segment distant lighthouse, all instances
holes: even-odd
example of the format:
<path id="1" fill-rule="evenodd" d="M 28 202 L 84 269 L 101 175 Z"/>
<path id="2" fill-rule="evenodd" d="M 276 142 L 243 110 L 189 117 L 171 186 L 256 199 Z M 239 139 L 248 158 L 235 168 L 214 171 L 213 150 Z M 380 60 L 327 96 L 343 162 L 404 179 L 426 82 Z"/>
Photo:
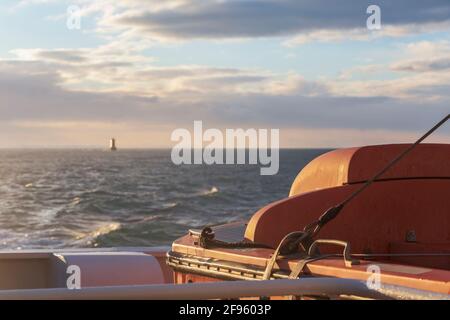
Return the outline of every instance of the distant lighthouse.
<path id="1" fill-rule="evenodd" d="M 116 143 L 116 142 L 115 138 L 111 138 L 110 143 L 110 149 L 111 151 L 115 151 L 117 150 Z"/>

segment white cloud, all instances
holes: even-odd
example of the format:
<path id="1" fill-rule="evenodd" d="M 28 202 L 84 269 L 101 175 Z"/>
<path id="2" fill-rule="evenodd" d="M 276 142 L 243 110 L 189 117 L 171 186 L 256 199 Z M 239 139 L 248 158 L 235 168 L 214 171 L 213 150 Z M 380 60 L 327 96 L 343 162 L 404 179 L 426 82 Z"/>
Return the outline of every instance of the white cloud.
<path id="1" fill-rule="evenodd" d="M 27 133 L 43 132 L 46 139 L 62 135 L 71 144 L 77 144 L 89 137 L 89 131 L 99 142 L 112 131 L 119 131 L 131 142 L 152 136 L 164 137 L 174 126 L 189 125 L 194 119 L 203 119 L 213 126 L 226 126 L 279 127 L 308 137 L 301 144 L 309 146 L 315 143 L 322 146 L 339 137 L 348 142 L 380 141 L 397 133 L 399 138 L 412 136 L 421 123 L 430 124 L 448 110 L 450 74 L 448 42 L 423 42 L 410 44 L 397 48 L 404 58 L 389 65 L 372 63 L 355 66 L 342 71 L 337 77 L 312 81 L 295 72 L 283 73 L 260 69 L 215 67 L 200 65 L 157 66 L 154 59 L 144 52 L 159 41 L 178 41 L 182 39 L 205 38 L 212 40 L 291 36 L 286 45 L 293 46 L 312 41 L 364 41 L 384 36 L 400 37 L 414 33 L 441 30 L 446 22 L 430 23 L 434 16 L 430 14 L 418 24 L 411 24 L 403 20 L 372 33 L 345 22 L 349 14 L 342 12 L 332 22 L 334 29 L 324 29 L 325 16 L 311 16 L 311 28 L 302 29 L 297 23 L 296 11 L 290 12 L 285 8 L 300 8 L 292 1 L 266 1 L 262 8 L 247 7 L 243 1 L 219 1 L 195 7 L 191 1 L 154 1 L 126 0 L 113 4 L 105 0 L 93 1 L 81 0 L 75 2 L 82 6 L 84 16 L 94 15 L 97 20 L 96 30 L 108 43 L 94 48 L 16 49 L 11 51 L 15 59 L 0 60 L 0 94 L 3 103 L 0 107 L 0 122 L 15 136 L 23 140 Z M 264 26 L 255 22 L 244 24 L 246 17 L 255 10 Z M 238 8 L 244 9 L 243 13 L 232 16 Z M 220 17 L 206 15 L 215 12 Z M 273 19 L 268 16 L 274 14 L 280 14 Z M 25 5 L 44 3 L 37 1 Z M 322 133 L 322 138 L 313 137 Z M 387 73 L 389 77 L 378 77 Z M 344 11 L 352 9 L 344 6 Z"/>
<path id="2" fill-rule="evenodd" d="M 391 69 L 395 71 L 428 73 L 439 73 L 438 77 L 443 73 L 449 73 L 450 65 L 450 41 L 444 41 L 434 42 L 428 41 L 422 41 L 420 42 L 408 44 L 405 49 L 406 54 L 405 58 L 392 64 Z"/>
<path id="3" fill-rule="evenodd" d="M 445 22 L 433 23 L 398 25 L 383 25 L 380 30 L 369 30 L 365 28 L 341 29 L 325 29 L 315 30 L 308 32 L 303 32 L 297 35 L 292 36 L 283 42 L 284 45 L 288 47 L 293 47 L 312 42 L 325 42 L 323 43 L 338 42 L 365 41 L 370 41 L 381 38 L 398 38 L 421 34 L 427 34 L 441 31 L 450 30 L 450 21 L 443 21 Z"/>

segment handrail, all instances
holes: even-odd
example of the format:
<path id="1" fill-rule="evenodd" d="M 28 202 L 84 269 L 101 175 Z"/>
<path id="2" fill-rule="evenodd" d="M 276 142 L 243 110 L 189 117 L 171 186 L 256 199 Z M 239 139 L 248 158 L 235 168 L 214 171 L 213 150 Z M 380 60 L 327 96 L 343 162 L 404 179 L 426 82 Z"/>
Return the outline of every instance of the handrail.
<path id="1" fill-rule="evenodd" d="M 320 245 L 326 244 L 327 245 L 335 245 L 344 247 L 343 256 L 345 264 L 345 266 L 349 268 L 354 265 L 360 264 L 359 260 L 352 259 L 351 254 L 351 247 L 349 242 L 339 240 L 329 239 L 318 239 L 312 243 L 309 249 L 308 254 L 310 257 L 317 255 L 318 247 Z"/>
<path id="2" fill-rule="evenodd" d="M 378 299 L 404 298 L 409 299 L 450 299 L 450 295 L 441 294 L 396 286 L 383 286 L 379 289 L 369 288 L 365 282 L 351 279 L 325 278 L 303 278 L 301 279 L 288 279 L 257 281 L 227 281 L 211 283 L 169 284 L 165 284 L 130 286 L 100 287 L 83 288 L 78 290 L 71 290 L 64 288 L 17 290 L 10 290 L 0 291 L 0 299 L 9 300 L 55 300 L 108 299 L 171 300 L 229 299 L 241 297 L 304 295 L 324 295 L 332 297 L 340 296 L 359 297 Z"/>

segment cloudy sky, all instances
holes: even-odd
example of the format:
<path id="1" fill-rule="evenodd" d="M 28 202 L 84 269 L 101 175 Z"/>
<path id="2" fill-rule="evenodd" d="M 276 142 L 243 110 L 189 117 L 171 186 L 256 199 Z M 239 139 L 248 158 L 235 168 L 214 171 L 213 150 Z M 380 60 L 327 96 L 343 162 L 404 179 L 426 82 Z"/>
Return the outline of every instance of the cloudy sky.
<path id="1" fill-rule="evenodd" d="M 205 127 L 228 128 L 280 128 L 282 147 L 337 147 L 367 144 L 411 141 L 450 111 L 450 1 L 446 0 L 344 0 L 340 1 L 320 0 L 87 0 L 1 0 L 0 8 L 0 147 L 21 147 L 104 146 L 113 135 L 122 147 L 170 147 L 170 133 L 177 128 L 192 128 L 194 120 L 203 120 Z M 374 3 L 381 8 L 381 30 L 367 30 L 367 6 Z M 68 15 L 74 4 L 80 9 L 80 29 L 67 27 L 75 25 Z M 431 140 L 450 143 L 450 125 Z"/>

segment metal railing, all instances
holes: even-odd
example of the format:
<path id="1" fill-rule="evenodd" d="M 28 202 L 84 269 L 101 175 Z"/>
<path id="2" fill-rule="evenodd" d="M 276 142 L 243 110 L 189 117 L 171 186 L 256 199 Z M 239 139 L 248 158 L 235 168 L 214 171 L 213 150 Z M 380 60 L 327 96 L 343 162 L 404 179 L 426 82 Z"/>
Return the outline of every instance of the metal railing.
<path id="1" fill-rule="evenodd" d="M 397 286 L 382 286 L 378 289 L 370 289 L 365 282 L 356 280 L 331 278 L 302 278 L 300 279 L 287 279 L 256 281 L 229 281 L 210 283 L 173 284 L 162 284 L 131 286 L 99 287 L 82 288 L 77 290 L 71 290 L 63 288 L 12 290 L 0 291 L 0 299 L 7 300 L 23 299 L 28 300 L 49 300 L 108 299 L 171 300 L 235 299 L 241 297 L 294 296 L 311 295 L 335 297 L 360 297 L 372 299 L 450 299 L 450 295 L 418 290 Z"/>

